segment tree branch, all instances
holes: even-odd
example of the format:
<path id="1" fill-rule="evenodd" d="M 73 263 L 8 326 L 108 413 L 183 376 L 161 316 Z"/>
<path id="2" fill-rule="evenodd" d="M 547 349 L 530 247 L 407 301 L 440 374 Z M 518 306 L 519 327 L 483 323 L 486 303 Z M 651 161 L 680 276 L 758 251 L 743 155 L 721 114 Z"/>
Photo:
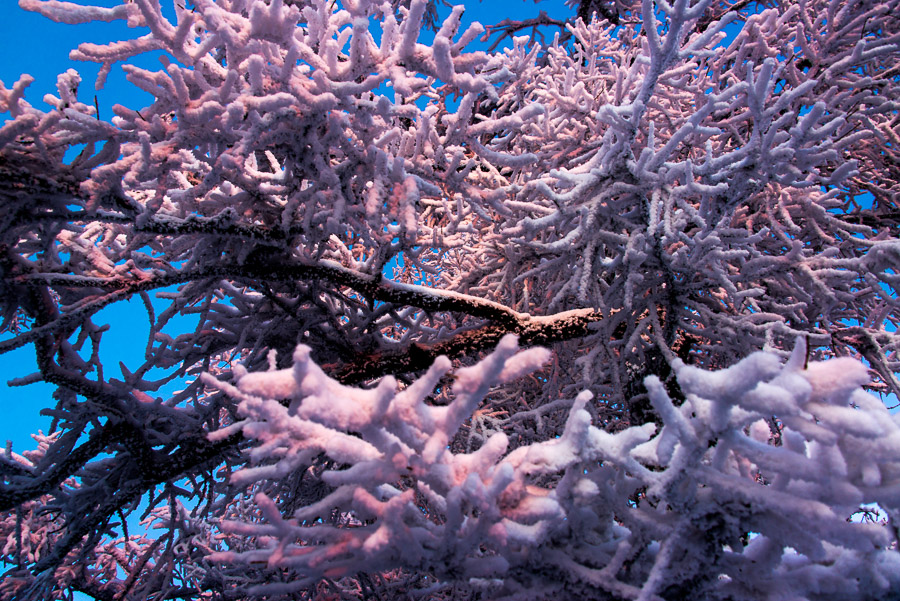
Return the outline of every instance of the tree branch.
<path id="1" fill-rule="evenodd" d="M 474 354 L 494 347 L 505 334 L 512 333 L 519 335 L 519 345 L 523 347 L 539 345 L 547 345 L 585 336 L 590 333 L 591 325 L 607 316 L 600 310 L 580 309 L 543 317 L 533 317 L 523 313 L 513 324 L 500 324 L 494 323 L 461 333 L 448 340 L 432 344 L 414 343 L 408 348 L 358 356 L 340 366 L 335 365 L 323 366 L 336 379 L 346 384 L 356 384 L 379 377 L 387 373 L 405 373 L 426 369 L 439 356 L 443 355 L 453 359 Z"/>

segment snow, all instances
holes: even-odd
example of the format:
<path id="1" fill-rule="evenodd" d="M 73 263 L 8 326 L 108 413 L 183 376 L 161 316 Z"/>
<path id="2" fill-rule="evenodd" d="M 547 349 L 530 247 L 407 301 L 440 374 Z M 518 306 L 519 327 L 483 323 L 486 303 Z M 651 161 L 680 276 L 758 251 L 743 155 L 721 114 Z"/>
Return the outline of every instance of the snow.
<path id="1" fill-rule="evenodd" d="M 683 523 L 692 516 L 724 516 L 732 533 L 756 532 L 747 548 L 731 539 L 718 583 L 722 590 L 762 586 L 811 596 L 827 590 L 862 592 L 850 574 L 866 574 L 868 590 L 883 590 L 897 581 L 898 552 L 889 548 L 893 536 L 886 525 L 849 523 L 845 518 L 862 503 L 894 504 L 893 491 L 900 487 L 900 426 L 859 388 L 869 376 L 856 360 L 802 363 L 803 342 L 786 365 L 773 354 L 755 353 L 727 369 L 711 372 L 675 362 L 677 378 L 689 400 L 677 408 L 657 378 L 647 378 L 649 394 L 664 424 L 659 432 L 653 423 L 609 434 L 593 425 L 587 406 L 593 396 L 587 390 L 572 402 L 567 423 L 560 438 L 526 444 L 510 451 L 508 436 L 497 432 L 471 453 L 450 452 L 446 445 L 495 385 L 530 374 L 550 357 L 544 349 L 519 350 L 514 336 L 508 336 L 482 362 L 456 370 L 451 405 L 432 407 L 423 402 L 450 365 L 443 357 L 422 377 L 400 392 L 393 378 L 385 378 L 376 389 L 362 390 L 336 384 L 309 359 L 309 348 L 297 347 L 294 369 L 241 374 L 236 388 L 222 388 L 245 395 L 238 410 L 248 418 L 238 427 L 256 443 L 253 455 L 263 465 L 236 473 L 231 480 L 244 484 L 305 469 L 314 453 L 325 453 L 348 468 L 323 473 L 322 480 L 337 488 L 324 499 L 294 512 L 293 519 L 307 519 L 333 507 L 374 522 L 373 527 L 341 531 L 343 552 L 368 565 L 432 565 L 451 570 L 450 561 L 469 578 L 499 578 L 523 560 L 517 549 L 552 549 L 552 533 L 576 527 L 570 546 L 597 537 L 609 544 L 590 547 L 597 563 L 610 562 L 636 539 L 652 541 L 658 551 L 642 556 L 648 574 L 639 597 L 653 599 L 676 566 L 708 563 L 708 550 Z M 285 559 L 308 574 L 322 573 L 315 555 L 302 555 L 301 531 L 293 527 L 277 531 Z M 780 429 L 781 446 L 775 446 L 766 403 L 776 406 L 794 424 Z M 240 563 L 259 558 L 260 549 L 216 556 L 222 561 Z M 416 493 L 446 518 L 437 522 L 425 520 Z M 630 591 L 614 572 L 603 572 L 604 588 Z M 471 553 L 486 545 L 495 555 L 494 563 L 473 562 Z M 562 473 L 559 487 L 533 486 L 530 481 Z M 276 401 L 262 399 L 267 393 L 294 398 L 292 412 Z M 642 486 L 647 498 L 629 506 L 620 504 Z M 416 478 L 408 488 L 395 486 L 404 473 Z M 281 551 L 269 551 L 268 562 L 282 566 Z M 246 525 L 247 531 L 271 532 L 266 525 Z M 881 450 L 860 457 L 861 445 Z M 765 549 L 766 563 L 759 563 L 757 549 Z"/>

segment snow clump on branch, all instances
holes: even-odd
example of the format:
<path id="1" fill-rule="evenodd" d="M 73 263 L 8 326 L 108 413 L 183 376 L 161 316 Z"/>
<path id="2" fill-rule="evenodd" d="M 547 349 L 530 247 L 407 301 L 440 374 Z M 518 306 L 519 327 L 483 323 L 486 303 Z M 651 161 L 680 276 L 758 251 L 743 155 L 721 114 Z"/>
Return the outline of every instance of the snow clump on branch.
<path id="1" fill-rule="evenodd" d="M 865 503 L 896 511 L 900 486 L 900 427 L 881 402 L 860 388 L 869 381 L 865 366 L 847 357 L 806 365 L 806 344 L 802 339 L 785 365 L 772 353 L 756 352 L 728 369 L 711 372 L 677 362 L 674 371 L 687 400 L 675 407 L 659 378 L 647 377 L 646 385 L 663 425 L 638 425 L 613 434 L 594 427 L 586 407 L 591 393 L 577 395 L 561 436 L 512 449 L 506 433 L 494 433 L 473 453 L 453 453 L 449 444 L 463 423 L 473 415 L 491 387 L 534 372 L 550 357 L 544 348 L 518 349 L 516 337 L 509 335 L 481 362 L 455 371 L 450 405 L 435 406 L 426 401 L 451 370 L 451 362 L 441 356 L 424 375 L 403 389 L 388 375 L 372 390 L 347 387 L 330 378 L 311 360 L 308 346 L 297 347 L 293 368 L 254 373 L 237 372 L 236 387 L 206 375 L 205 381 L 237 400 L 243 420 L 209 435 L 216 441 L 240 431 L 252 441 L 252 465 L 231 475 L 233 486 L 256 485 L 259 513 L 252 521 L 222 521 L 223 538 L 255 537 L 257 546 L 216 552 L 206 558 L 213 564 L 287 570 L 293 578 L 278 583 L 252 584 L 249 594 L 284 594 L 303 590 L 323 578 L 337 579 L 357 573 L 409 569 L 489 589 L 492 595 L 535 598 L 592 586 L 622 599 L 674 599 L 687 592 L 704 599 L 872 598 L 900 586 L 900 560 L 893 531 L 885 524 L 847 521 Z M 267 483 L 307 469 L 324 453 L 333 463 L 319 475 L 329 492 L 319 500 L 286 513 L 265 492 Z M 342 525 L 328 522 L 328 515 L 341 515 Z"/>

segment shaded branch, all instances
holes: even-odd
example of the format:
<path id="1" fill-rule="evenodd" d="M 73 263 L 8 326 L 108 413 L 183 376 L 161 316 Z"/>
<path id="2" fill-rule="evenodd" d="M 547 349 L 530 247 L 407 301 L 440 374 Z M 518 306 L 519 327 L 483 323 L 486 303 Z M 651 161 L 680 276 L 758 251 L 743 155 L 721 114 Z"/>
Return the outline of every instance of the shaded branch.
<path id="1" fill-rule="evenodd" d="M 49 493 L 70 477 L 88 461 L 106 449 L 112 441 L 116 440 L 123 432 L 123 424 L 118 423 L 113 425 L 100 428 L 98 432 L 93 433 L 86 442 L 64 456 L 64 458 L 29 482 L 10 485 L 0 485 L 0 512 L 8 511 L 25 502 Z"/>
<path id="2" fill-rule="evenodd" d="M 463 332 L 448 340 L 432 344 L 414 343 L 408 348 L 358 356 L 339 366 L 324 366 L 335 378 L 345 384 L 356 384 L 379 377 L 387 373 L 405 373 L 426 369 L 440 355 L 453 359 L 471 355 L 494 347 L 504 335 L 511 333 L 518 334 L 520 346 L 548 345 L 589 335 L 592 325 L 607 316 L 600 310 L 581 309 L 544 317 L 533 317 L 523 314 L 514 324 L 491 324 Z"/>
<path id="3" fill-rule="evenodd" d="M 210 278 L 224 278 L 236 280 L 252 280 L 254 284 L 264 281 L 326 280 L 365 293 L 374 300 L 421 308 L 427 311 L 453 311 L 510 325 L 518 324 L 524 315 L 496 302 L 468 295 L 395 282 L 378 275 L 366 274 L 349 269 L 331 261 L 323 261 L 319 264 L 309 265 L 295 263 L 290 265 L 254 263 L 239 265 L 214 265 L 141 279 L 130 277 L 96 277 L 61 274 L 35 273 L 14 277 L 13 281 L 19 284 L 95 288 L 113 290 L 109 295 L 86 302 L 77 309 L 60 316 L 44 325 L 40 325 L 12 339 L 0 343 L 0 353 L 15 349 L 52 333 L 68 334 L 81 324 L 83 317 L 108 305 L 137 293 Z"/>

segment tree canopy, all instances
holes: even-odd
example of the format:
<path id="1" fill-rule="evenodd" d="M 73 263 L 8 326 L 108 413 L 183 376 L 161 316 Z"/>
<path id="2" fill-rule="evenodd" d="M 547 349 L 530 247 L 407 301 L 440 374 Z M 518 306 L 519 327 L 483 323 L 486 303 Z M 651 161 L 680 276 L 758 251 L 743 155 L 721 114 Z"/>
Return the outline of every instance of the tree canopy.
<path id="1" fill-rule="evenodd" d="M 900 590 L 897 516 L 900 507 L 900 425 L 882 401 L 900 392 L 900 299 L 900 0 L 736 0 L 570 1 L 571 19 L 539 18 L 463 27 L 462 8 L 441 0 L 179 0 L 125 0 L 110 7 L 49 0 L 19 0 L 19 7 L 65 23 L 124 20 L 135 37 L 109 44 L 82 43 L 71 57 L 102 64 L 96 87 L 116 68 L 155 99 L 140 109 L 115 104 L 111 122 L 101 120 L 74 70 L 61 74 L 45 110 L 26 101 L 30 75 L 0 89 L 0 353 L 31 345 L 40 371 L 12 382 L 56 385 L 42 412 L 54 420 L 33 451 L 0 453 L 0 599 L 63 599 L 76 590 L 98 599 L 731 599 L 889 599 Z M 100 353 L 108 328 L 148 329 L 140 365 L 104 365 Z M 148 325 L 102 323 L 101 310 L 134 297 L 142 300 Z M 132 65 L 134 57 L 159 50 L 163 57 L 157 70 Z"/>

